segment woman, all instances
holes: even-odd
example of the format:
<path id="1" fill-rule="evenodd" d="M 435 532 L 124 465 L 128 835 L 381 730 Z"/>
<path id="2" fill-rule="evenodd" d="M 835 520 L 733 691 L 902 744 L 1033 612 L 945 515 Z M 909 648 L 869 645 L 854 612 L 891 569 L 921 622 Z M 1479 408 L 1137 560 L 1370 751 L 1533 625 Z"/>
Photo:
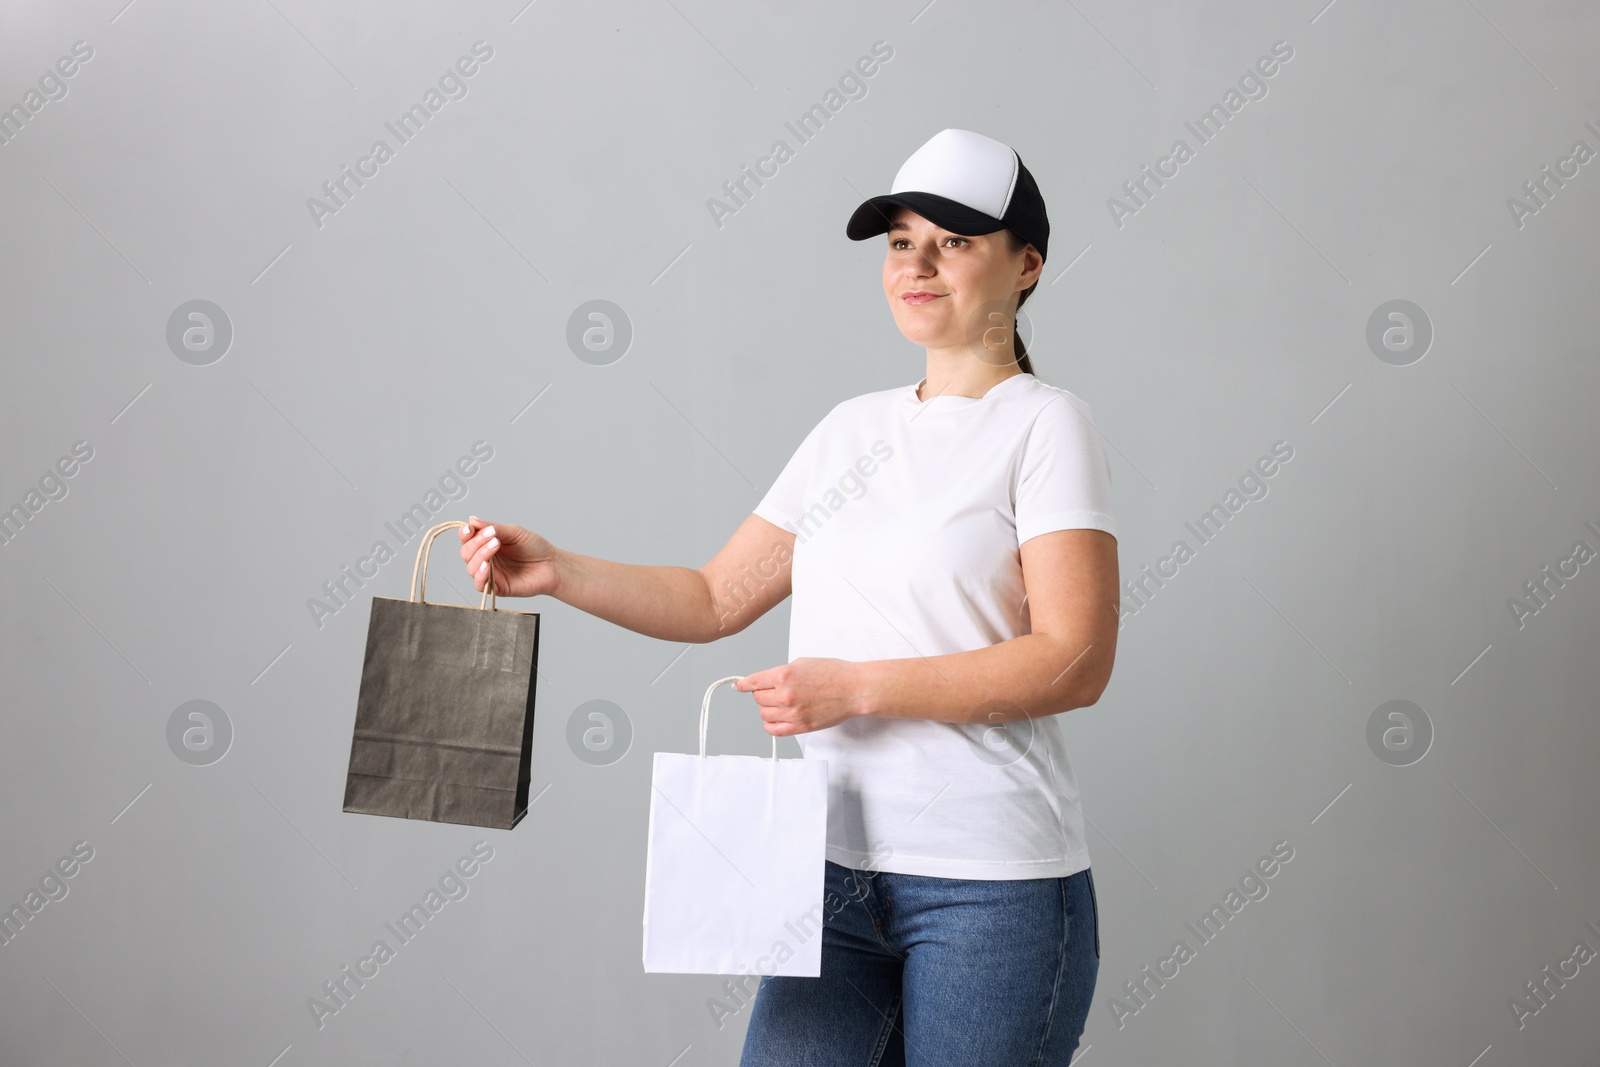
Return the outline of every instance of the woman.
<path id="1" fill-rule="evenodd" d="M 927 351 L 923 381 L 842 401 L 809 433 L 750 517 L 704 568 L 635 566 L 574 554 L 521 527 L 470 520 L 460 552 L 479 591 L 493 556 L 499 595 L 546 595 L 660 640 L 705 642 L 740 631 L 792 593 L 789 663 L 746 676 L 734 687 L 754 694 L 769 735 L 795 737 L 804 755 L 830 764 L 821 977 L 761 976 L 740 1065 L 1066 1065 L 1079 1043 L 1098 972 L 1098 914 L 1076 785 L 1058 715 L 1097 701 L 1114 663 L 1119 585 L 1109 466 L 1086 403 L 1035 379 L 1014 316 L 1041 276 L 1049 229 L 1038 187 L 1011 147 L 967 130 L 943 130 L 905 161 L 889 193 L 863 202 L 846 228 L 852 240 L 888 233 L 882 283 L 899 330 Z"/>

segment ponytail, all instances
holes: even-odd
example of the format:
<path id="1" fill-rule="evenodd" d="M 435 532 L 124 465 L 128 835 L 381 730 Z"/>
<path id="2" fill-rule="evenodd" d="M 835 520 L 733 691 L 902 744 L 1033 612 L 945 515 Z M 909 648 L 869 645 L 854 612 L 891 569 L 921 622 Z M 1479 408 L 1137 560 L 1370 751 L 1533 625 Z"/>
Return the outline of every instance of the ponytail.
<path id="1" fill-rule="evenodd" d="M 1014 326 L 1014 341 L 1017 351 L 1017 362 L 1021 370 L 1025 373 L 1033 375 L 1034 371 L 1028 354 L 1025 349 L 1025 345 L 1019 335 L 1017 335 Z"/>

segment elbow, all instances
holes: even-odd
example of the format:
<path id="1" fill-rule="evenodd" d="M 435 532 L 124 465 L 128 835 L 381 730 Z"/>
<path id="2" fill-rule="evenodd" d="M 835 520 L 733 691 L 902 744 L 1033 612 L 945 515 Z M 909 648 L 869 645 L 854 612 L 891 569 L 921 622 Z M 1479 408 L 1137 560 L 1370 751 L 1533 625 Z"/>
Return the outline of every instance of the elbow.
<path id="1" fill-rule="evenodd" d="M 745 613 L 738 610 L 737 605 L 724 604 L 714 593 L 711 577 L 702 569 L 696 572 L 705 583 L 705 593 L 698 606 L 699 622 L 694 635 L 688 638 L 690 643 L 707 644 L 742 631 L 749 623 L 742 617 Z"/>
<path id="2" fill-rule="evenodd" d="M 1079 697 L 1079 706 L 1089 706 L 1098 702 L 1110 682 L 1112 671 L 1112 664 L 1108 661 L 1102 665 L 1097 664 L 1095 669 L 1087 673 L 1080 686 Z"/>
<path id="3" fill-rule="evenodd" d="M 733 620 L 724 616 L 717 616 L 713 608 L 708 618 L 703 620 L 692 635 L 687 637 L 688 642 L 694 644 L 707 644 L 736 633 L 742 628 L 734 624 Z"/>
<path id="4" fill-rule="evenodd" d="M 694 643 L 705 644 L 740 633 L 751 625 L 757 616 L 750 611 L 726 607 L 712 598 L 707 607 L 699 633 L 690 640 Z"/>
<path id="5" fill-rule="evenodd" d="M 1106 686 L 1103 683 L 1087 691 L 1080 695 L 1073 707 L 1086 707 L 1095 705 L 1099 700 Z"/>
<path id="6" fill-rule="evenodd" d="M 1049 709 L 1043 714 L 1054 714 L 1096 704 L 1109 684 L 1113 664 L 1107 655 L 1085 655 L 1095 646 L 1091 645 L 1080 650 L 1062 649 L 1061 653 L 1052 657 L 1052 670 L 1057 671 L 1040 703 Z"/>
<path id="7" fill-rule="evenodd" d="M 691 639 L 691 643 L 702 644 L 708 644 L 740 632 L 746 627 L 724 617 L 715 619 L 698 635 Z"/>
<path id="8" fill-rule="evenodd" d="M 1085 676 L 1074 695 L 1076 699 L 1075 707 L 1085 707 L 1094 705 L 1098 702 L 1109 684 L 1111 676 L 1111 664 L 1107 663 L 1103 670 L 1097 670 Z"/>
<path id="9" fill-rule="evenodd" d="M 1017 708 L 1011 719 L 1038 718 L 1061 714 L 1097 703 L 1103 689 L 1103 685 L 1091 687 L 1084 685 L 1064 687 L 1064 683 L 1058 683 L 1050 686 L 1046 692 L 1026 710 Z"/>
<path id="10" fill-rule="evenodd" d="M 1104 686 L 1089 687 L 1081 686 L 1070 689 L 1064 694 L 1054 694 L 1054 700 L 1043 714 L 1059 714 L 1085 707 L 1091 706 L 1098 702 Z"/>

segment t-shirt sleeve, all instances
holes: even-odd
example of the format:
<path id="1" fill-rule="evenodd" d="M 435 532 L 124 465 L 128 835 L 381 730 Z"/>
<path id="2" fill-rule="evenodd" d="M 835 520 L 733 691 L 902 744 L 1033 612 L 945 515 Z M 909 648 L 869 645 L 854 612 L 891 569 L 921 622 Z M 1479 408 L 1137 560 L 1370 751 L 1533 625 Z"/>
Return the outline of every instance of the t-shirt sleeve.
<path id="1" fill-rule="evenodd" d="M 804 438 L 754 510 L 754 514 L 777 526 L 786 527 L 795 523 L 801 515 L 804 494 L 815 466 L 818 447 L 831 411 Z"/>
<path id="2" fill-rule="evenodd" d="M 1019 545 L 1033 537 L 1055 530 L 1085 528 L 1102 530 L 1116 537 L 1109 458 L 1087 402 L 1065 392 L 1045 405 L 1031 427 L 1024 445 L 1015 501 L 1015 515 Z"/>

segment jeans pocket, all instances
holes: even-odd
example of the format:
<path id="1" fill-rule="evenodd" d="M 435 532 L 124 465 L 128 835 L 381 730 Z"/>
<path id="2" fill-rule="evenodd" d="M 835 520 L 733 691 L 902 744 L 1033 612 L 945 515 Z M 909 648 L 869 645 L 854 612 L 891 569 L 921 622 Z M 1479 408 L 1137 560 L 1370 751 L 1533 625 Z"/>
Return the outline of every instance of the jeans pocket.
<path id="1" fill-rule="evenodd" d="M 1092 874 L 1089 869 L 1085 868 L 1086 881 L 1089 891 L 1094 929 L 1094 944 L 1096 960 L 1100 960 L 1100 945 L 1099 932 L 1098 909 Z"/>

